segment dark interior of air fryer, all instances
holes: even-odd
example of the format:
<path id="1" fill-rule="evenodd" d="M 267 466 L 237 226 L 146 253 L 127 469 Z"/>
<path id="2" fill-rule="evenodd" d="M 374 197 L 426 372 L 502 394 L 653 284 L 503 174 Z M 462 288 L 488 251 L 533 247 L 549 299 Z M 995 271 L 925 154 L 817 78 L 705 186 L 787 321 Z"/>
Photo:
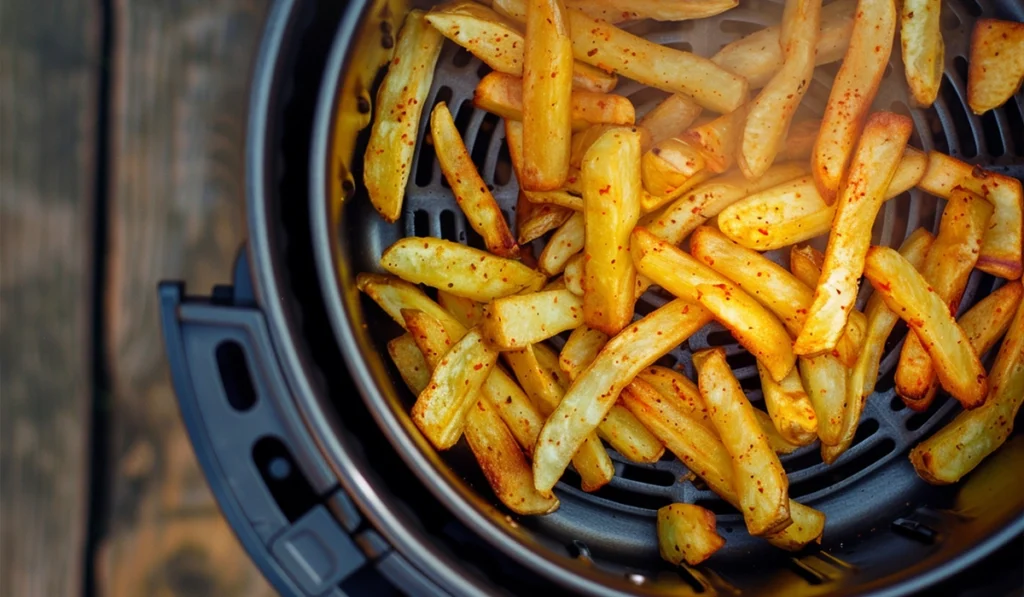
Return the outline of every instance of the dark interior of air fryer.
<path id="1" fill-rule="evenodd" d="M 1024 446 L 1019 433 L 960 486 L 937 488 L 922 483 L 906 460 L 909 449 L 954 415 L 960 406 L 943 394 L 926 412 L 912 412 L 895 393 L 893 375 L 907 327 L 900 323 L 886 345 L 875 393 L 867 403 L 853 446 L 832 467 L 822 463 L 818 442 L 781 457 L 790 481 L 790 497 L 827 513 L 823 544 L 791 555 L 746 534 L 742 516 L 697 480 L 688 480 L 688 469 L 669 452 L 656 464 L 633 464 L 609 449 L 615 465 L 615 478 L 595 493 L 582 492 L 576 474 L 570 468 L 556 488 L 562 507 L 548 516 L 516 518 L 518 524 L 535 532 L 566 557 L 585 559 L 621 578 L 633 571 L 668 588 L 682 583 L 700 591 L 715 586 L 759 587 L 766 592 L 786 589 L 791 576 L 807 589 L 859 571 L 863 583 L 905 570 L 929 556 L 974 544 L 1019 505 L 1005 467 L 1020 463 Z M 897 43 L 873 108 L 911 115 L 916 127 L 910 144 L 926 151 L 934 149 L 1018 178 L 1024 173 L 1021 98 L 1013 98 L 1003 107 L 978 118 L 966 109 L 967 50 L 972 23 L 981 15 L 1020 19 L 1021 8 L 1006 3 L 956 0 L 943 2 L 942 27 L 946 47 L 944 81 L 933 108 L 911 108 Z M 346 203 L 342 237 L 353 271 L 381 271 L 377 263 L 383 249 L 404 236 L 436 236 L 484 249 L 482 239 L 467 225 L 428 142 L 418 144 L 400 221 L 388 225 L 376 215 L 360 185 Z M 518 189 L 506 148 L 502 120 L 472 105 L 474 86 L 489 69 L 464 49 L 445 41 L 419 131 L 428 131 L 429 107 L 446 101 L 474 162 L 510 222 L 514 222 Z M 631 32 L 671 47 L 709 56 L 726 44 L 780 20 L 782 2 L 743 1 L 739 7 L 713 18 L 672 23 L 641 21 L 624 25 Z M 696 503 L 714 512 L 726 546 L 696 571 L 673 568 L 659 558 L 655 525 L 656 509 L 674 502 Z M 755 361 L 722 326 L 711 323 L 657 363 L 695 377 L 690 354 L 705 347 L 722 346 L 751 403 L 764 408 Z M 915 189 L 886 203 L 874 226 L 872 243 L 896 247 L 918 226 L 935 231 L 945 202 Z M 393 389 L 406 413 L 414 400 L 385 356 L 387 342 L 402 332 L 372 301 L 363 300 L 364 330 L 379 350 L 366 359 L 382 359 L 390 369 Z M 839 63 L 817 67 L 812 85 L 794 121 L 821 116 Z M 497 504 L 466 446 L 461 444 L 442 455 L 443 460 L 480 493 Z M 667 95 L 622 78 L 615 92 L 630 98 L 638 118 Z M 1001 286 L 1002 280 L 975 270 L 964 295 L 962 311 Z M 655 286 L 637 302 L 637 319 L 673 298 Z M 788 251 L 775 251 L 766 255 L 786 266 Z M 863 284 L 857 307 L 863 309 L 870 289 Z M 361 157 L 368 133 L 363 130 L 355 155 Z M 358 157 L 352 167 L 355 181 L 362 177 Z M 551 342 L 559 349 L 567 334 Z M 538 254 L 546 237 L 534 242 Z M 816 239 L 815 246 L 824 250 L 824 239 Z M 982 361 L 990 366 L 994 351 Z"/>

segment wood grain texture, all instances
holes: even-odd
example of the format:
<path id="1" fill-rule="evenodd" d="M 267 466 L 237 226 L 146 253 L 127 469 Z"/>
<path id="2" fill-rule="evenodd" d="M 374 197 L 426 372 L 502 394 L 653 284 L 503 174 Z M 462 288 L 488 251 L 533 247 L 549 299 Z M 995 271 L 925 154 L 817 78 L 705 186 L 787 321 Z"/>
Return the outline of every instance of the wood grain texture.
<path id="1" fill-rule="evenodd" d="M 90 329 L 95 130 L 98 69 L 99 16 L 97 3 L 62 0 L 43 4 L 30 0 L 0 1 L 0 338 L 0 369 L 2 373 L 0 446 L 0 596 L 57 597 L 80 595 L 87 510 L 88 432 L 91 392 Z"/>
<path id="2" fill-rule="evenodd" d="M 184 279 L 195 293 L 206 293 L 214 283 L 230 282 L 231 264 L 245 236 L 244 193 L 245 128 L 251 67 L 258 45 L 268 0 L 116 0 L 111 122 L 110 248 L 105 312 L 112 391 L 111 455 L 114 462 L 110 527 L 96 572 L 102 594 L 111 596 L 162 595 L 216 596 L 267 595 L 272 593 L 221 517 L 193 455 L 177 409 L 162 344 L 156 288 L 160 279 Z"/>

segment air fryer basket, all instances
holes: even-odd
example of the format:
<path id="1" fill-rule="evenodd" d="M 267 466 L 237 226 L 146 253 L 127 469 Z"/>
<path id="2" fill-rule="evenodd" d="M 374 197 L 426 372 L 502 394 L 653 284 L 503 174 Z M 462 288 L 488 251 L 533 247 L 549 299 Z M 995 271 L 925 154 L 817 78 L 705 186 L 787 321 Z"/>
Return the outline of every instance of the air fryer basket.
<path id="1" fill-rule="evenodd" d="M 822 464 L 817 443 L 781 458 L 790 477 L 790 496 L 827 513 L 823 546 L 788 555 L 746 534 L 742 517 L 701 484 L 683 481 L 688 469 L 669 454 L 653 465 L 631 463 L 611 452 L 617 473 L 609 485 L 590 495 L 581 491 L 570 470 L 556 488 L 562 507 L 545 517 L 512 517 L 498 508 L 465 449 L 437 456 L 406 416 L 411 399 L 386 356 L 385 344 L 401 330 L 353 287 L 357 272 L 379 271 L 378 258 L 385 247 L 405 236 L 437 236 L 482 247 L 454 200 L 429 144 L 419 142 L 401 219 L 395 224 L 384 223 L 372 209 L 361 184 L 361 164 L 382 48 L 392 45 L 404 8 L 394 1 L 351 2 L 334 40 L 320 94 L 310 159 L 310 212 L 319 283 L 337 342 L 374 418 L 410 468 L 467 527 L 515 561 L 566 586 L 590 592 L 745 589 L 770 594 L 915 590 L 938 581 L 1024 529 L 1024 505 L 1014 478 L 1024 467 L 1024 438 L 1019 434 L 957 487 L 935 488 L 920 481 L 906 459 L 907 450 L 953 415 L 956 401 L 940 398 L 927 413 L 907 410 L 893 390 L 893 373 L 906 329 L 900 326 L 887 343 L 875 395 L 869 400 L 853 447 L 832 466 Z M 945 76 L 938 100 L 927 111 L 910 107 L 897 43 L 874 108 L 912 115 L 916 128 L 911 143 L 924 150 L 935 149 L 1017 178 L 1024 178 L 1024 102 L 1019 94 L 999 109 L 978 118 L 966 108 L 966 59 L 971 26 L 981 15 L 1024 20 L 1021 2 L 943 1 L 942 29 L 946 46 Z M 506 152 L 500 118 L 472 107 L 473 88 L 487 67 L 452 43 L 446 41 L 421 122 L 421 135 L 433 104 L 446 100 L 473 159 L 511 223 L 518 190 Z M 677 23 L 637 22 L 627 27 L 653 41 L 707 56 L 747 33 L 778 22 L 782 2 L 750 0 L 715 18 Z M 698 503 L 716 512 L 726 546 L 698 570 L 673 569 L 659 559 L 655 530 L 655 510 L 672 502 Z M 943 202 L 914 190 L 886 203 L 874 228 L 873 243 L 895 246 L 920 225 L 935 231 Z M 725 346 L 735 372 L 755 405 L 762 400 L 754 361 L 721 326 L 712 323 L 663 360 L 692 376 L 691 352 L 710 346 Z M 838 63 L 818 68 L 804 104 L 803 117 L 821 116 Z M 630 97 L 641 115 L 666 95 L 623 79 L 615 92 Z M 976 270 L 965 293 L 962 310 L 1001 285 L 1002 281 Z M 638 317 L 662 305 L 669 298 L 655 288 L 637 302 Z M 781 262 L 782 252 L 768 254 Z"/>

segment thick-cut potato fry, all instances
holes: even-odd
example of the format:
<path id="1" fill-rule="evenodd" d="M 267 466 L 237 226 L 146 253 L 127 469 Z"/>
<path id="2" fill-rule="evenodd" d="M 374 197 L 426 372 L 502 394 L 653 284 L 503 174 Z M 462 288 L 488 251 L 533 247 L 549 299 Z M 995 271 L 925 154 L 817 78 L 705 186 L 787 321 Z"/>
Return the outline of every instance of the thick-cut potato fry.
<path id="1" fill-rule="evenodd" d="M 569 102 L 572 127 L 574 131 L 582 130 L 594 124 L 610 124 L 633 125 L 635 117 L 635 110 L 629 100 L 623 96 L 609 93 L 599 93 L 582 90 L 573 90 Z M 492 72 L 482 78 L 475 89 L 473 101 L 474 106 L 500 116 L 506 120 L 522 121 L 524 100 L 522 79 L 499 72 Z"/>
<path id="2" fill-rule="evenodd" d="M 769 445 L 776 454 L 789 454 L 795 451 L 801 447 L 800 445 L 793 443 L 783 438 L 774 425 L 769 414 L 759 408 L 754 408 L 753 411 L 756 419 L 761 430 L 764 434 Z"/>
<path id="3" fill-rule="evenodd" d="M 583 283 L 584 274 L 583 267 L 584 262 L 582 253 L 573 256 L 566 264 L 563 275 L 563 278 L 566 288 L 578 296 L 584 296 Z"/>
<path id="4" fill-rule="evenodd" d="M 570 156 L 572 76 L 573 58 L 566 11 L 562 0 L 527 0 L 528 5 L 522 86 L 524 154 L 520 182 L 521 188 L 528 191 L 550 191 L 561 188 L 568 176 Z"/>
<path id="5" fill-rule="evenodd" d="M 578 9 L 593 17 L 613 23 L 626 20 L 651 19 L 662 21 L 679 21 L 704 18 L 720 14 L 738 5 L 738 0 L 567 0 L 567 6 Z"/>
<path id="6" fill-rule="evenodd" d="M 660 197 L 672 197 L 692 187 L 695 175 L 704 170 L 705 164 L 703 154 L 687 143 L 677 138 L 671 138 L 660 142 L 643 154 L 641 165 L 644 188 L 652 195 Z"/>
<path id="7" fill-rule="evenodd" d="M 967 99 L 972 111 L 980 115 L 1005 103 L 1019 90 L 1024 79 L 1024 23 L 987 19 L 977 19 L 973 30 L 968 65 Z"/>
<path id="8" fill-rule="evenodd" d="M 561 370 L 559 362 L 559 353 L 549 346 L 545 344 L 534 344 L 533 350 L 538 362 L 547 375 L 555 379 L 566 389 L 571 383 L 572 379 L 568 374 Z"/>
<path id="9" fill-rule="evenodd" d="M 532 204 L 555 205 L 580 212 L 583 208 L 583 202 L 580 196 L 583 192 L 572 194 L 564 190 L 544 192 L 524 191 L 520 190 L 520 197 Z M 513 170 L 518 181 L 522 176 L 523 165 L 523 131 L 521 122 L 505 118 L 505 136 Z M 567 184 L 581 178 L 578 169 L 571 168 Z M 517 221 L 523 222 L 531 213 L 520 216 L 517 212 Z"/>
<path id="10" fill-rule="evenodd" d="M 817 439 L 817 417 L 813 406 L 804 388 L 798 371 L 794 369 L 780 382 L 774 381 L 764 365 L 759 362 L 758 368 L 765 405 L 774 427 L 783 439 L 797 445 L 806 445 Z"/>
<path id="11" fill-rule="evenodd" d="M 823 354 L 818 356 L 808 357 L 800 357 L 798 367 L 803 384 L 817 417 L 817 434 L 823 445 L 835 445 L 840 443 L 846 403 L 846 394 L 847 370 L 836 356 L 829 354 Z"/>
<path id="12" fill-rule="evenodd" d="M 435 65 L 444 39 L 442 35 L 425 21 L 423 11 L 413 9 L 408 15 L 398 37 L 395 54 L 377 94 L 376 114 L 364 158 L 364 183 L 371 202 L 382 218 L 389 222 L 395 222 L 400 215 L 416 143 L 421 113 L 433 80 Z"/>
<path id="13" fill-rule="evenodd" d="M 529 216 L 518 228 L 518 242 L 523 245 L 527 244 L 549 232 L 558 228 L 571 218 L 576 212 L 569 208 L 553 204 L 538 203 Z M 534 203 L 527 197 L 527 203 Z"/>
<path id="14" fill-rule="evenodd" d="M 559 369 L 567 375 L 573 381 L 596 357 L 609 340 L 609 336 L 600 330 L 583 325 L 573 331 L 563 347 L 559 357 Z"/>
<path id="15" fill-rule="evenodd" d="M 717 533 L 715 514 L 701 507 L 691 504 L 676 503 L 659 509 L 657 516 L 657 528 L 660 554 L 663 559 L 677 566 L 684 561 L 693 567 L 706 560 L 725 544 L 725 539 Z"/>
<path id="16" fill-rule="evenodd" d="M 748 248 L 760 251 L 769 251 L 809 240 L 828 233 L 831 229 L 836 211 L 836 205 L 829 206 L 822 200 L 811 175 L 805 175 L 749 196 L 723 209 L 718 220 L 718 228 L 732 240 Z M 928 163 L 926 155 L 918 150 L 908 147 L 884 195 L 884 200 L 889 200 L 912 188 L 922 178 Z"/>
<path id="17" fill-rule="evenodd" d="M 483 322 L 483 305 L 473 300 L 453 295 L 442 290 L 438 292 L 438 304 L 449 313 L 464 326 L 468 329 L 476 326 Z"/>
<path id="18" fill-rule="evenodd" d="M 935 100 L 941 83 L 944 63 L 944 46 L 940 24 L 941 0 L 904 0 L 901 11 L 900 34 L 903 60 L 907 83 L 914 101 L 919 107 L 930 107 Z"/>
<path id="19" fill-rule="evenodd" d="M 792 523 L 789 511 L 788 480 L 775 452 L 769 446 L 766 436 L 759 426 L 753 409 L 727 363 L 723 348 L 701 350 L 692 356 L 698 373 L 698 386 L 723 444 L 731 456 L 735 473 L 735 485 L 745 522 L 751 535 L 759 536 L 779 531 Z"/>
<path id="20" fill-rule="evenodd" d="M 568 290 L 562 289 L 515 295 L 497 299 L 484 307 L 485 319 L 481 329 L 490 344 L 500 350 L 517 350 L 552 337 L 564 331 L 577 328 L 583 321 L 583 305 L 581 299 Z"/>
<path id="21" fill-rule="evenodd" d="M 840 193 L 832 234 L 829 239 L 822 273 L 804 325 L 793 346 L 793 351 L 799 355 L 812 355 L 834 349 L 844 330 L 849 313 L 853 310 L 866 253 L 871 241 L 872 226 L 913 128 L 910 117 L 880 111 L 869 117 L 853 158 L 847 178 Z M 866 10 L 868 6 L 859 6 L 858 14 Z"/>
<path id="22" fill-rule="evenodd" d="M 957 325 L 946 304 L 928 285 L 924 279 L 911 264 L 894 250 L 884 247 L 874 246 L 869 250 L 864 273 L 876 291 L 882 296 L 888 307 L 899 314 L 921 341 L 930 355 L 940 382 L 946 390 L 968 408 L 980 406 L 984 402 L 989 384 L 983 367 L 962 329 Z"/>
<path id="23" fill-rule="evenodd" d="M 753 33 L 725 46 L 711 58 L 713 62 L 746 79 L 752 89 L 763 87 L 784 65 L 784 56 L 780 40 L 781 26 L 773 26 Z M 820 13 L 820 33 L 817 40 L 815 62 L 819 65 L 840 61 L 846 53 L 853 30 L 856 0 L 839 0 L 823 6 Z"/>
<path id="24" fill-rule="evenodd" d="M 680 136 L 681 140 L 686 142 L 699 151 L 704 158 L 705 166 L 713 173 L 723 173 L 732 166 L 742 135 L 748 107 L 742 107 L 708 122 L 691 128 Z"/>
<path id="25" fill-rule="evenodd" d="M 957 314 L 962 294 L 978 258 L 983 236 L 993 209 L 987 201 L 965 190 L 959 189 L 954 191 L 944 210 L 937 235 L 923 266 L 919 271 L 934 292 L 946 303 L 951 314 Z M 895 376 L 896 391 L 908 406 L 920 412 L 930 407 L 929 389 L 934 379 L 934 372 L 931 359 L 915 334 L 905 338 Z"/>
<path id="26" fill-rule="evenodd" d="M 406 333 L 388 342 L 388 351 L 401 377 L 413 394 L 417 396 L 429 385 L 431 370 L 411 334 Z"/>
<path id="27" fill-rule="evenodd" d="M 651 463 L 659 461 L 665 449 L 662 443 L 644 427 L 629 410 L 618 404 L 614 404 L 609 410 L 602 422 L 597 429 L 598 436 L 603 439 L 624 457 L 634 462 L 643 463 Z"/>
<path id="28" fill-rule="evenodd" d="M 538 260 L 538 268 L 544 273 L 550 276 L 556 275 L 562 272 L 570 258 L 582 251 L 585 239 L 584 224 L 584 217 L 582 213 L 577 212 L 558 228 L 545 246 Z"/>
<path id="29" fill-rule="evenodd" d="M 596 428 L 614 403 L 622 389 L 639 371 L 648 366 L 709 322 L 712 316 L 703 307 L 681 300 L 675 300 L 656 310 L 624 330 L 608 342 L 594 361 L 575 380 L 559 406 L 544 425 L 534 460 L 535 482 L 540 491 L 553 487 L 585 437 Z"/>
<path id="30" fill-rule="evenodd" d="M 503 258 L 457 243 L 431 237 L 406 237 L 398 241 L 385 250 L 380 260 L 381 266 L 387 271 L 413 283 L 422 283 L 448 292 L 455 295 L 483 302 L 517 293 L 526 290 L 537 290 L 544 285 L 546 276 L 516 261 Z"/>
<path id="31" fill-rule="evenodd" d="M 648 111 L 639 121 L 639 126 L 649 134 L 642 144 L 643 151 L 647 152 L 651 147 L 664 140 L 679 136 L 689 128 L 701 113 L 702 108 L 688 96 L 680 94 L 671 94 L 656 106 Z"/>
<path id="32" fill-rule="evenodd" d="M 815 141 L 820 130 L 821 119 L 811 119 L 792 123 L 786 135 L 784 143 L 777 156 L 777 160 L 782 161 L 795 160 L 808 160 L 811 155 Z"/>
<path id="33" fill-rule="evenodd" d="M 824 263 L 824 254 L 818 250 L 808 245 L 799 246 L 793 245 L 790 249 L 790 269 L 793 274 L 805 284 L 811 287 L 816 286 L 821 274 Z"/>
<path id="34" fill-rule="evenodd" d="M 1014 421 L 1024 398 L 1024 303 L 1018 307 L 990 372 L 991 388 L 988 398 L 981 407 L 961 413 L 945 427 L 910 451 L 910 459 L 919 475 L 926 481 L 933 484 L 954 483 L 970 472 L 985 458 L 1002 445 L 1011 433 Z"/>
<path id="35" fill-rule="evenodd" d="M 583 159 L 586 153 L 595 142 L 605 133 L 609 130 L 620 127 L 619 125 L 609 124 L 595 124 L 573 134 L 571 142 L 570 167 L 577 172 L 582 165 Z M 649 143 L 648 137 L 649 133 L 641 127 L 634 127 L 636 131 L 641 135 L 641 145 Z"/>
<path id="36" fill-rule="evenodd" d="M 582 197 L 574 195 L 561 190 L 544 192 L 526 191 L 524 194 L 528 201 L 535 204 L 556 206 L 578 212 L 582 212 L 584 203 Z"/>
<path id="37" fill-rule="evenodd" d="M 780 42 L 785 59 L 783 67 L 775 74 L 750 105 L 740 138 L 737 165 L 747 178 L 759 178 L 771 166 L 783 144 L 793 116 L 804 95 L 809 88 L 815 65 L 815 53 L 820 22 L 821 0 L 787 0 L 784 8 Z"/>
<path id="38" fill-rule="evenodd" d="M 641 188 L 639 134 L 626 128 L 606 131 L 587 151 L 582 169 L 584 181 L 584 225 L 585 229 L 583 303 L 584 317 L 588 325 L 614 335 L 632 320 L 636 271 L 629 253 L 629 235 L 640 215 L 640 194 Z"/>
<path id="39" fill-rule="evenodd" d="M 457 203 L 467 218 L 470 225 L 483 239 L 488 250 L 498 256 L 513 258 L 518 256 L 519 248 L 497 203 L 479 174 L 462 140 L 453 118 L 445 103 L 440 101 L 431 113 L 430 127 L 435 150 L 441 169 L 451 188 Z"/>
<path id="40" fill-rule="evenodd" d="M 834 81 L 825 110 L 820 131 L 812 156 L 812 169 L 819 192 L 826 204 L 832 205 L 837 199 L 842 181 L 847 177 L 847 167 L 853 154 L 890 57 L 896 25 L 896 9 L 894 0 L 859 0 L 851 39 L 841 67 Z"/>

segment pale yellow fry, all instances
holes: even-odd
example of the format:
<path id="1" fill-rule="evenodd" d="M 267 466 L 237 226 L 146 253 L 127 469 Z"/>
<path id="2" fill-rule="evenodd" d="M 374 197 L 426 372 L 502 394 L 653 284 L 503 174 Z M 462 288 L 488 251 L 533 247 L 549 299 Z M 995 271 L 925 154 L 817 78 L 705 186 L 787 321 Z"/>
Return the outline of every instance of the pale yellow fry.
<path id="1" fill-rule="evenodd" d="M 639 134 L 627 129 L 616 129 L 605 132 L 587 151 L 582 168 L 584 183 L 584 225 L 585 229 L 583 303 L 584 317 L 588 325 L 614 335 L 632 320 L 636 271 L 629 254 L 629 235 L 640 215 L 640 159 Z"/>
<path id="2" fill-rule="evenodd" d="M 534 461 L 535 481 L 539 490 L 551 489 L 557 481 L 571 458 L 587 435 L 595 430 L 616 400 L 623 387 L 630 382 L 637 373 L 661 357 L 710 321 L 711 315 L 700 306 L 681 300 L 675 300 L 658 309 L 627 328 L 608 342 L 594 361 L 575 380 L 557 409 L 549 418 L 542 431 Z"/>
<path id="3" fill-rule="evenodd" d="M 510 296 L 494 300 L 484 308 L 485 316 L 481 329 L 490 344 L 500 350 L 517 350 L 552 337 L 564 331 L 577 328 L 583 321 L 583 304 L 581 299 L 568 290 L 562 289 Z"/>
<path id="4" fill-rule="evenodd" d="M 936 99 L 941 82 L 944 64 L 944 46 L 940 24 L 941 0 L 904 0 L 901 11 L 900 32 L 901 48 L 907 83 L 914 101 L 918 106 L 925 107 L 931 106 Z"/>
<path id="5" fill-rule="evenodd" d="M 797 445 L 806 445 L 816 440 L 818 421 L 814 408 L 804 388 L 798 371 L 794 369 L 780 382 L 774 381 L 764 365 L 759 362 L 758 368 L 765 405 L 773 425 L 783 439 Z"/>
<path id="6" fill-rule="evenodd" d="M 651 463 L 659 461 L 664 452 L 664 445 L 624 407 L 616 403 L 610 409 L 597 429 L 598 436 L 603 439 L 624 457 L 634 462 L 643 463 Z"/>
<path id="7" fill-rule="evenodd" d="M 373 206 L 386 221 L 393 222 L 400 216 L 417 139 L 420 116 L 432 83 L 436 63 L 444 37 L 425 21 L 423 11 L 413 9 L 408 15 L 398 37 L 395 53 L 377 95 L 375 116 L 364 158 L 364 183 Z"/>
<path id="8" fill-rule="evenodd" d="M 738 0 L 567 0 L 567 6 L 580 10 L 595 18 L 599 18 L 612 23 L 629 20 L 648 19 L 663 21 L 679 21 L 704 18 L 720 14 L 738 5 Z"/>
<path id="9" fill-rule="evenodd" d="M 702 153 L 691 145 L 677 138 L 672 138 L 659 142 L 643 154 L 641 165 L 642 178 L 644 187 L 650 194 L 661 197 L 669 197 L 685 191 L 692 186 L 691 179 L 705 168 L 705 161 Z"/>
<path id="10" fill-rule="evenodd" d="M 380 261 L 381 266 L 387 271 L 413 283 L 421 283 L 461 296 L 482 302 L 528 290 L 537 290 L 545 284 L 545 276 L 519 262 L 499 257 L 461 244 L 432 237 L 407 237 L 398 241 L 385 250 Z"/>
<path id="11" fill-rule="evenodd" d="M 746 117 L 746 105 L 705 123 L 691 128 L 679 137 L 699 151 L 704 158 L 706 168 L 715 173 L 723 173 L 731 167 L 738 149 Z"/>
<path id="12" fill-rule="evenodd" d="M 955 315 L 958 311 L 962 295 L 978 258 L 983 236 L 993 210 L 987 201 L 967 191 L 960 189 L 954 191 L 943 212 L 938 234 L 924 263 L 919 271 L 931 288 L 946 304 L 950 313 Z M 908 406 L 919 411 L 926 410 L 931 404 L 929 389 L 935 377 L 931 360 L 916 335 L 911 334 L 905 339 L 895 375 L 896 391 Z"/>
<path id="13" fill-rule="evenodd" d="M 526 220 L 518 226 L 518 242 L 524 245 L 556 229 L 570 219 L 576 213 L 573 209 L 553 204 L 540 204 L 532 212 Z M 534 203 L 527 195 L 526 200 Z"/>
<path id="14" fill-rule="evenodd" d="M 1024 77 L 1024 23 L 987 19 L 978 19 L 975 23 L 972 35 L 968 65 L 967 100 L 974 114 L 981 114 L 998 107 L 1009 100 L 1019 90 Z"/>
<path id="15" fill-rule="evenodd" d="M 784 64 L 784 56 L 780 40 L 781 26 L 774 26 L 759 30 L 724 47 L 710 59 L 726 69 L 747 79 L 752 90 L 763 87 Z M 856 0 L 839 0 L 823 6 L 820 15 L 820 32 L 816 45 L 816 66 L 842 60 L 847 50 L 853 29 Z"/>
<path id="16" fill-rule="evenodd" d="M 784 56 L 784 65 L 761 91 L 749 107 L 746 121 L 743 127 L 737 161 L 738 166 L 747 178 L 756 178 L 764 174 L 773 162 L 783 144 L 793 116 L 804 95 L 809 88 L 815 65 L 815 53 L 820 22 L 821 0 L 787 0 L 784 8 L 780 42 Z"/>
<path id="17" fill-rule="evenodd" d="M 483 323 L 483 305 L 473 300 L 451 294 L 442 290 L 438 292 L 438 304 L 449 313 L 464 326 L 468 329 Z"/>
<path id="18" fill-rule="evenodd" d="M 1003 444 L 1012 431 L 1013 422 L 1024 399 L 1024 304 L 1017 307 L 1016 314 L 1003 341 L 990 373 L 991 389 L 988 398 L 980 408 L 960 413 L 952 422 L 911 451 L 910 459 L 921 478 L 933 484 L 954 483 L 974 469 L 979 463 Z"/>
<path id="19" fill-rule="evenodd" d="M 568 374 L 561 370 L 559 362 L 559 353 L 549 346 L 545 344 L 534 344 L 533 351 L 540 365 L 546 374 L 556 380 L 564 388 L 568 388 L 572 380 Z"/>
<path id="20" fill-rule="evenodd" d="M 776 454 L 790 454 L 802 446 L 791 442 L 782 437 L 774 425 L 769 414 L 762 410 L 754 407 L 754 415 L 761 430 L 764 434 L 769 445 Z"/>
<path id="21" fill-rule="evenodd" d="M 435 150 L 440 167 L 451 188 L 457 203 L 466 216 L 471 228 L 482 237 L 488 250 L 498 256 L 514 258 L 518 256 L 519 249 L 499 206 L 479 174 L 462 140 L 453 118 L 445 103 L 440 101 L 431 113 L 430 125 Z"/>
<path id="22" fill-rule="evenodd" d="M 799 364 L 800 377 L 817 417 L 817 434 L 823 445 L 837 445 L 841 439 L 846 393 L 847 370 L 838 359 L 830 354 L 824 354 L 814 357 L 800 357 Z"/>
<path id="23" fill-rule="evenodd" d="M 723 349 L 715 348 L 696 352 L 693 357 L 698 376 L 698 386 L 720 437 L 733 462 L 735 488 L 739 496 L 740 508 L 750 534 L 760 536 L 781 530 L 792 523 L 789 512 L 788 479 L 777 456 L 768 444 L 766 436 L 759 426 L 753 409 L 727 363 Z"/>
<path id="24" fill-rule="evenodd" d="M 418 396 L 429 384 L 431 371 L 422 353 L 410 333 L 406 333 L 401 336 L 395 338 L 388 343 L 388 352 L 404 382 L 413 394 Z"/>
<path id="25" fill-rule="evenodd" d="M 583 283 L 583 254 L 576 254 L 567 261 L 563 274 L 563 278 L 566 288 L 578 296 L 584 296 Z"/>
<path id="26" fill-rule="evenodd" d="M 567 375 L 570 380 L 574 380 L 596 357 L 609 340 L 609 336 L 600 330 L 584 325 L 574 330 L 564 345 L 559 356 L 559 369 Z"/>
<path id="27" fill-rule="evenodd" d="M 847 168 L 890 57 L 896 25 L 896 9 L 894 0 L 860 0 L 857 5 L 854 26 L 844 60 L 833 84 L 812 158 L 812 170 L 821 196 L 827 204 L 834 204 L 839 194 L 841 183 L 847 176 Z"/>
<path id="28" fill-rule="evenodd" d="M 582 213 L 576 212 L 557 229 L 545 246 L 538 260 L 538 269 L 549 276 L 557 275 L 563 271 L 571 257 L 580 253 L 583 249 L 585 237 L 584 228 L 584 217 Z"/>
<path id="29" fill-rule="evenodd" d="M 984 402 L 988 386 L 985 371 L 962 329 L 956 323 L 948 308 L 911 264 L 894 250 L 875 246 L 870 249 L 866 260 L 865 275 L 890 309 L 899 314 L 909 327 L 922 341 L 931 358 L 942 386 L 963 404 L 976 407 Z"/>
<path id="30" fill-rule="evenodd" d="M 837 207 L 826 204 L 818 192 L 812 175 L 805 175 L 749 196 L 723 209 L 718 220 L 718 228 L 732 240 L 748 248 L 760 251 L 774 250 L 809 240 L 828 233 L 831 229 Z M 883 197 L 886 201 L 899 195 L 913 187 L 922 177 L 928 162 L 926 155 L 915 149 L 908 147 Z"/>
<path id="31" fill-rule="evenodd" d="M 648 151 L 651 147 L 664 140 L 679 136 L 689 128 L 701 113 L 702 108 L 688 96 L 680 94 L 672 94 L 646 113 L 639 121 L 638 125 L 648 133 L 646 142 L 642 148 L 644 152 Z"/>
<path id="32" fill-rule="evenodd" d="M 706 560 L 725 544 L 725 539 L 717 533 L 715 514 L 701 507 L 691 504 L 677 503 L 658 509 L 657 526 L 660 556 L 671 564 L 678 565 L 684 561 L 688 564 L 694 566 Z"/>
<path id="33" fill-rule="evenodd" d="M 886 112 L 879 112 L 869 116 L 839 198 L 832 234 L 829 239 L 822 273 L 804 325 L 792 348 L 797 355 L 812 355 L 834 349 L 844 329 L 849 313 L 853 310 L 866 253 L 870 244 L 873 224 L 913 128 L 910 117 Z M 860 6 L 858 14 L 867 8 Z"/>
<path id="34" fill-rule="evenodd" d="M 609 93 L 599 93 L 582 90 L 573 90 L 568 104 L 571 116 L 572 130 L 582 130 L 591 125 L 604 123 L 628 125 L 632 125 L 635 118 L 635 111 L 628 99 L 623 96 Z M 523 115 L 524 96 L 522 79 L 498 72 L 492 72 L 482 78 L 474 92 L 474 106 L 500 116 L 506 120 L 522 121 Z"/>

